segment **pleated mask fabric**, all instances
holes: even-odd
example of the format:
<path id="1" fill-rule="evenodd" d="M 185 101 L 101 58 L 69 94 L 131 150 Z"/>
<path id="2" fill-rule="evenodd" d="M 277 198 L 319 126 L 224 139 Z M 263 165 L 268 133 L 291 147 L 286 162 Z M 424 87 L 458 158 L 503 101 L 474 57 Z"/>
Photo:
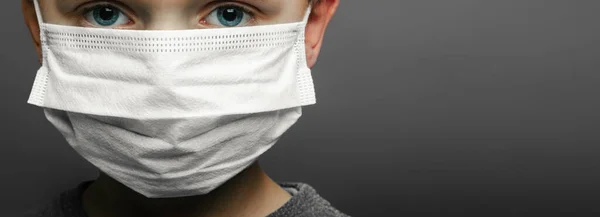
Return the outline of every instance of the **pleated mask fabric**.
<path id="1" fill-rule="evenodd" d="M 34 0 L 39 23 L 43 63 L 37 73 L 28 103 L 42 107 L 48 120 L 60 131 L 70 145 L 83 157 L 108 175 L 137 192 L 152 198 L 178 197 L 205 194 L 213 190 L 252 164 L 262 154 L 275 144 L 284 132 L 297 122 L 302 113 L 302 106 L 316 104 L 314 88 L 311 72 L 306 63 L 304 34 L 310 8 L 301 22 L 257 26 L 210 29 L 176 30 L 121 30 L 58 25 L 43 22 L 38 0 Z"/>

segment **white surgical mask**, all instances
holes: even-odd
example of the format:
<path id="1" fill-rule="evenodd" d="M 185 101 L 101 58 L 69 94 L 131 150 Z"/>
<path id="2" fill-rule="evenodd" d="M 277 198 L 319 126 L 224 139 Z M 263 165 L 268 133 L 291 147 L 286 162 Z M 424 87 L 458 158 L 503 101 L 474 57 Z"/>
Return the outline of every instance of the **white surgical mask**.
<path id="1" fill-rule="evenodd" d="M 43 23 L 37 0 L 35 4 L 41 31 L 43 63 L 37 74 L 28 103 L 43 107 L 47 118 L 63 135 L 71 146 L 82 156 L 105 173 L 130 188 L 148 197 L 177 197 L 206 194 L 222 184 L 252 164 L 262 154 L 275 144 L 282 134 L 295 123 L 301 115 L 301 106 L 310 105 L 316 102 L 310 69 L 306 66 L 304 32 L 310 8 L 302 22 L 261 26 L 209 29 L 154 31 L 87 28 Z"/>

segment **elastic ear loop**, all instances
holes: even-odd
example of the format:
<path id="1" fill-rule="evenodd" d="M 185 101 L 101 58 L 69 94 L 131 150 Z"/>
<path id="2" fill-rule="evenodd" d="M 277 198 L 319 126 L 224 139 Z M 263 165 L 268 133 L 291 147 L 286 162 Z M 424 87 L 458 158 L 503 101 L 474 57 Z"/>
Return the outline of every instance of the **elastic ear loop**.
<path id="1" fill-rule="evenodd" d="M 46 58 L 47 54 L 46 49 L 47 51 L 46 45 L 47 47 L 47 41 L 45 28 L 40 6 L 39 4 L 39 0 L 34 0 L 34 3 L 36 15 L 38 23 L 39 32 L 40 40 L 40 45 L 42 60 L 42 67 L 46 67 L 47 66 L 47 62 Z"/>
<path id="2" fill-rule="evenodd" d="M 38 24 L 40 31 L 40 40 L 43 42 L 45 42 L 46 38 L 45 37 L 45 32 L 42 27 L 44 23 L 43 20 L 42 16 L 41 11 L 38 0 L 34 0 L 34 3 L 36 15 L 38 23 Z"/>
<path id="3" fill-rule="evenodd" d="M 312 11 L 312 3 L 309 3 L 308 7 L 306 11 L 303 19 L 303 23 L 307 23 L 309 18 Z"/>

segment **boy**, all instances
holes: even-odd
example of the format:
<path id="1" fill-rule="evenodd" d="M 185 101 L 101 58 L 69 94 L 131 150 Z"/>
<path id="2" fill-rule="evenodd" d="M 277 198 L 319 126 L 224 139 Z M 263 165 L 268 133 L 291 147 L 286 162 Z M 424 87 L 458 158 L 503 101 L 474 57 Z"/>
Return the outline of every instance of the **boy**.
<path id="1" fill-rule="evenodd" d="M 308 69 L 316 64 L 325 30 L 338 5 L 340 0 L 241 0 L 237 1 L 189 0 L 22 0 L 22 9 L 42 64 L 28 103 L 43 107 L 48 120 L 55 125 L 77 152 L 101 170 L 98 180 L 85 182 L 64 193 L 37 214 L 44 217 L 193 217 L 245 216 L 249 217 L 312 216 L 347 216 L 334 208 L 308 185 L 301 183 L 277 183 L 270 179 L 257 163 L 256 158 L 274 144 L 282 133 L 293 124 L 300 115 L 300 107 L 314 103 L 314 95 Z"/>

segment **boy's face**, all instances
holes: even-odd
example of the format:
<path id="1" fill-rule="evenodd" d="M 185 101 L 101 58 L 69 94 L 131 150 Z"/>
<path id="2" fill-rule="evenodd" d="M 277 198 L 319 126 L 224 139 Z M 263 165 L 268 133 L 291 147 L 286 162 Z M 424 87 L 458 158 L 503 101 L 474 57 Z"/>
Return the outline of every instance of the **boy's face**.
<path id="1" fill-rule="evenodd" d="M 308 6 L 310 0 L 239 0 L 235 1 L 193 0 L 131 0 L 109 1 L 79 0 L 42 0 L 40 3 L 44 20 L 48 23 L 75 26 L 145 30 L 162 30 L 235 27 L 296 22 L 301 21 Z"/>
<path id="2" fill-rule="evenodd" d="M 143 30 L 168 30 L 214 28 L 224 28 L 298 22 L 302 20 L 309 5 L 310 0 L 103 0 L 38 0 L 41 9 L 44 22 L 54 24 L 95 28 L 105 28 Z M 339 0 L 312 0 L 317 2 L 313 7 L 306 29 L 306 50 L 308 67 L 312 67 L 316 62 L 325 30 L 339 3 Z M 41 54 L 39 32 L 39 26 L 37 22 L 33 0 L 22 0 L 23 5 L 22 9 L 40 58 Z"/>

